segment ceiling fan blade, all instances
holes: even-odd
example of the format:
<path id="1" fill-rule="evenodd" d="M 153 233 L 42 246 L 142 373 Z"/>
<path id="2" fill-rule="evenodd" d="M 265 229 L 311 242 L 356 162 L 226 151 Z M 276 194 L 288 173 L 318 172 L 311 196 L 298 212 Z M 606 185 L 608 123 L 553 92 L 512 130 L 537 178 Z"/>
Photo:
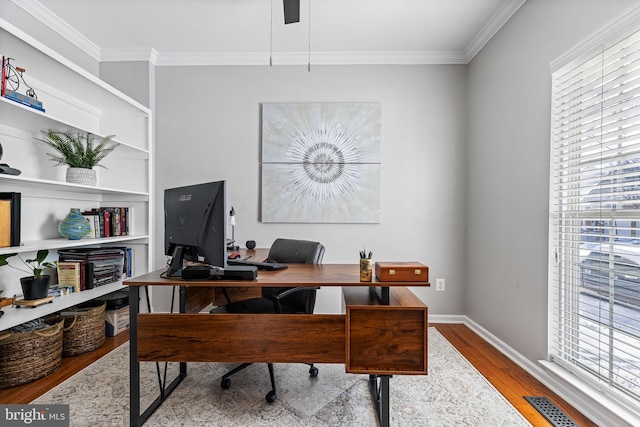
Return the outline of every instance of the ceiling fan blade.
<path id="1" fill-rule="evenodd" d="M 284 16 L 285 24 L 296 23 L 300 22 L 300 0 L 283 0 L 284 8 Z"/>

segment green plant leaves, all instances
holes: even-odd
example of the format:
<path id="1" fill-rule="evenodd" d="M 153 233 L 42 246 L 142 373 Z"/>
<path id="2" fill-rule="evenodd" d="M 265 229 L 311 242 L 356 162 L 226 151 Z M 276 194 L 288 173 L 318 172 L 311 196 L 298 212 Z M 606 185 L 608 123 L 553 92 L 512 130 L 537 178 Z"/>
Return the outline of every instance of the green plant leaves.
<path id="1" fill-rule="evenodd" d="M 35 258 L 24 260 L 18 255 L 18 257 L 22 263 L 26 265 L 29 270 L 27 270 L 10 265 L 7 258 L 17 255 L 17 253 L 7 254 L 0 255 L 0 266 L 8 265 L 13 268 L 28 273 L 32 273 L 35 278 L 40 277 L 45 268 L 55 268 L 57 264 L 56 260 L 53 262 L 45 261 L 49 253 L 49 251 L 45 249 L 41 250 L 38 250 Z"/>
<path id="2" fill-rule="evenodd" d="M 116 148 L 119 144 L 108 145 L 115 135 L 110 135 L 105 137 L 96 145 L 94 145 L 94 135 L 90 133 L 82 134 L 72 134 L 51 130 L 41 131 L 45 138 L 37 140 L 43 142 L 58 152 L 59 155 L 48 153 L 47 154 L 56 165 L 67 165 L 71 167 L 91 169 L 96 166 L 105 167 L 98 163 L 105 158 L 108 154 Z"/>

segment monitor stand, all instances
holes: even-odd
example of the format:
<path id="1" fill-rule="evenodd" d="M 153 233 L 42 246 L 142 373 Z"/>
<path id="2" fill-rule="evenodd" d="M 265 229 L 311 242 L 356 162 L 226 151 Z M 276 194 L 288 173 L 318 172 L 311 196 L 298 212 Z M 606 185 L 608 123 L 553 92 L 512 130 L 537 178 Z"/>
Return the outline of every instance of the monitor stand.
<path id="1" fill-rule="evenodd" d="M 174 249 L 172 257 L 171 262 L 167 268 L 166 273 L 166 277 L 182 277 L 182 271 L 186 247 L 178 245 Z"/>

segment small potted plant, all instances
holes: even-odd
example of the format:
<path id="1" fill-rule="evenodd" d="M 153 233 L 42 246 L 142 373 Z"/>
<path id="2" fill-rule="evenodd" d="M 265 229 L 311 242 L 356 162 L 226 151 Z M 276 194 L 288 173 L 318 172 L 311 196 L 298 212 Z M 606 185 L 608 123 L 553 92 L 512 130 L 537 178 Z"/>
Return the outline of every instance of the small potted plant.
<path id="1" fill-rule="evenodd" d="M 72 183 L 91 185 L 96 185 L 96 172 L 93 168 L 97 166 L 107 168 L 99 164 L 106 156 L 118 146 L 117 143 L 109 144 L 115 135 L 111 135 L 104 137 L 96 144 L 94 142 L 95 135 L 87 132 L 86 134 L 74 134 L 50 130 L 42 131 L 45 139 L 38 139 L 57 151 L 58 155 L 47 153 L 57 165 L 69 165 L 66 174 L 66 181 Z"/>
<path id="2" fill-rule="evenodd" d="M 38 250 L 35 258 L 25 260 L 16 253 L 0 255 L 0 266 L 8 265 L 13 268 L 33 275 L 20 278 L 23 294 L 25 300 L 35 300 L 44 298 L 48 295 L 48 291 L 50 280 L 50 275 L 42 274 L 45 268 L 56 268 L 56 262 L 45 261 L 50 251 L 46 250 Z M 18 255 L 18 258 L 27 268 L 13 266 L 8 262 L 8 258 Z"/>

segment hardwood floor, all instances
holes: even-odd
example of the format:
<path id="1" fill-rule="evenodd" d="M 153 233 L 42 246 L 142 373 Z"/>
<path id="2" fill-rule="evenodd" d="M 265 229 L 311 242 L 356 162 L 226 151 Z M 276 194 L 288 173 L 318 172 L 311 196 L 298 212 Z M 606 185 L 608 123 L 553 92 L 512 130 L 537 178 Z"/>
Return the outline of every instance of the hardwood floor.
<path id="1" fill-rule="evenodd" d="M 581 426 L 586 427 L 597 427 L 596 425 L 500 352 L 463 324 L 434 324 L 437 330 L 495 386 L 516 409 L 520 411 L 533 426 L 551 426 L 551 424 L 526 401 L 522 396 L 545 396 Z M 53 374 L 33 382 L 0 391 L 0 404 L 24 404 L 30 402 L 128 340 L 128 332 L 124 332 L 115 337 L 109 337 L 103 346 L 92 352 L 63 359 L 61 368 Z"/>
<path id="2" fill-rule="evenodd" d="M 521 368 L 466 326 L 461 324 L 433 324 L 436 328 L 478 371 L 482 373 L 505 398 L 534 426 L 552 426 L 549 422 L 532 406 L 522 396 L 545 396 L 566 414 L 582 427 L 598 427 L 595 424 Z"/>

